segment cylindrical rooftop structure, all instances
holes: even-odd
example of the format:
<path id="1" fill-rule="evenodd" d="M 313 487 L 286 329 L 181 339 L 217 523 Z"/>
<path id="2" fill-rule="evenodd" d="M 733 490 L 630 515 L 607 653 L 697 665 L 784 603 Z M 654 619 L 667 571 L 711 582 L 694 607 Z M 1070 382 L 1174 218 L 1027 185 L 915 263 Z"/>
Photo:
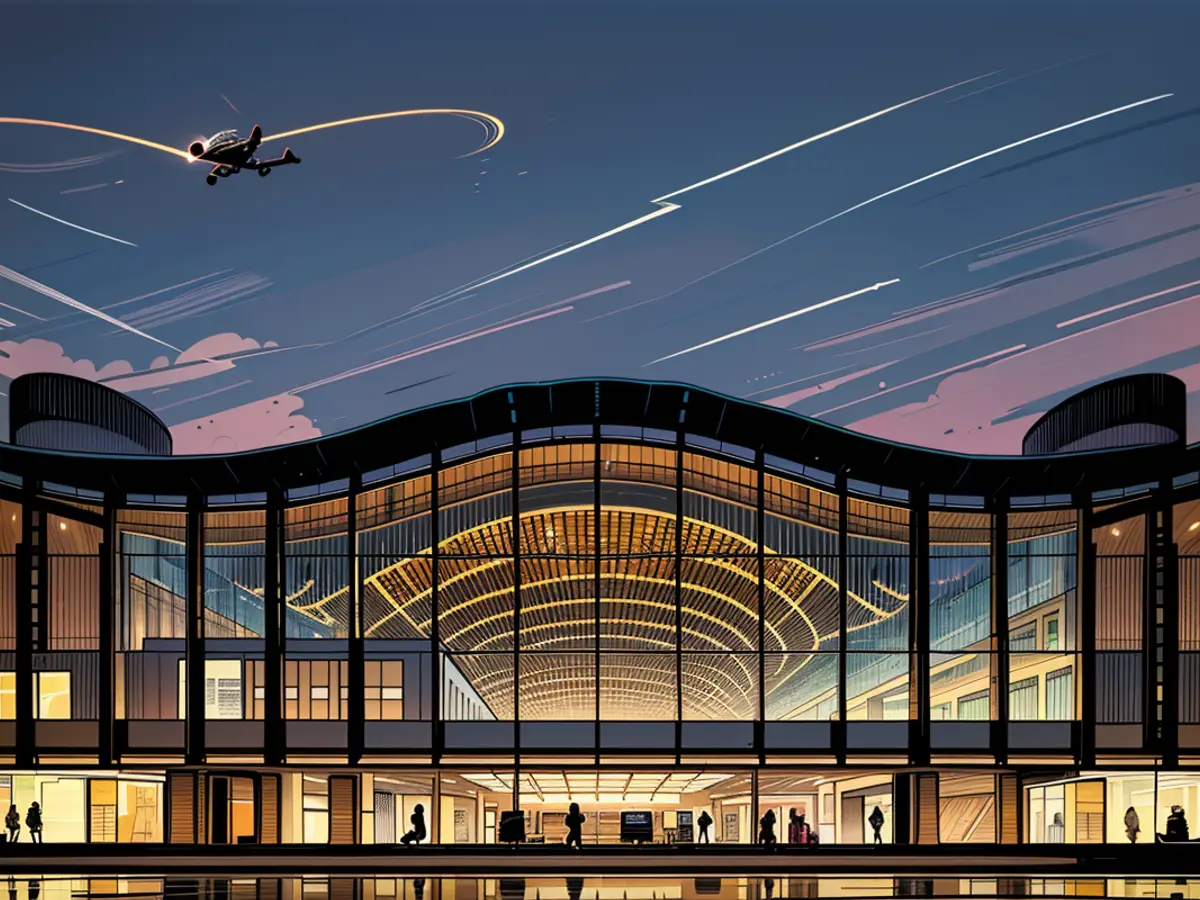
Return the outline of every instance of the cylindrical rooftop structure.
<path id="1" fill-rule="evenodd" d="M 1137 446 L 1184 446 L 1186 439 L 1186 385 L 1179 379 L 1163 373 L 1140 373 L 1110 380 L 1086 389 L 1070 397 L 1050 410 L 1030 428 L 1023 439 L 1022 455 L 1029 456 L 1112 449 Z"/>
<path id="2" fill-rule="evenodd" d="M 92 381 L 61 373 L 45 372 L 22 375 L 14 379 L 10 387 L 10 441 L 16 445 L 49 450 L 114 454 L 168 456 L 172 454 L 172 438 L 166 425 L 149 409 L 118 391 Z"/>

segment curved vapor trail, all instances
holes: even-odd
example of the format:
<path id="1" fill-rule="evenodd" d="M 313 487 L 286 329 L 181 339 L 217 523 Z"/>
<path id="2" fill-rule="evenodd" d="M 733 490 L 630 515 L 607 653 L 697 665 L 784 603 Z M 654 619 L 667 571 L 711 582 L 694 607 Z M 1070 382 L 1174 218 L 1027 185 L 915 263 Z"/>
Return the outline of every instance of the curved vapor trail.
<path id="1" fill-rule="evenodd" d="M 660 300 L 675 295 L 692 286 L 754 258 L 794 239 L 881 200 L 946 174 L 1007 151 L 1056 134 L 1114 115 L 1172 97 L 1173 92 L 1152 97 L 1111 109 L 1028 137 L 1002 146 L 951 165 L 881 193 L 830 216 L 692 280 L 669 292 L 653 299 Z"/>
<path id="2" fill-rule="evenodd" d="M 91 235 L 131 247 L 137 247 L 137 244 L 64 220 L 10 198 L 10 202 L 22 208 L 55 222 Z"/>
<path id="3" fill-rule="evenodd" d="M 572 306 L 565 306 L 536 315 L 488 326 L 428 344 L 408 351 L 294 388 L 286 393 L 293 395 L 385 367 L 414 357 L 419 356 L 536 321 L 568 312 L 575 308 Z"/>
<path id="4" fill-rule="evenodd" d="M 472 110 L 443 108 L 433 108 L 386 112 L 316 124 L 264 137 L 262 143 L 311 132 L 353 124 L 392 118 L 422 115 L 445 115 L 464 116 L 485 122 L 493 128 L 494 132 L 484 144 L 464 156 L 471 156 L 485 151 L 500 141 L 505 133 L 504 123 L 497 117 L 487 113 Z M 10 124 L 56 128 L 93 134 L 142 146 L 172 155 L 190 162 L 195 161 L 187 151 L 135 136 L 94 127 L 54 121 L 20 117 L 0 117 L 0 124 Z"/>
<path id="5" fill-rule="evenodd" d="M 45 174 L 71 171 L 95 165 L 118 155 L 124 151 L 111 151 L 101 154 L 97 154 L 48 163 L 8 163 L 0 162 L 0 171 L 15 174 Z"/>
<path id="6" fill-rule="evenodd" d="M 0 276 L 79 311 L 86 313 L 129 332 L 180 353 L 180 349 L 151 335 L 130 326 L 123 322 L 41 283 L 0 264 Z"/>
<path id="7" fill-rule="evenodd" d="M 837 296 L 741 329 L 694 346 L 646 363 L 644 367 L 685 355 L 776 324 L 835 304 L 900 282 L 898 278 L 893 279 Z"/>
<path id="8" fill-rule="evenodd" d="M 668 202 L 673 198 L 732 176 L 792 151 L 845 131 L 921 101 L 991 76 L 1003 70 L 995 70 L 904 101 L 802 139 L 782 148 L 652 200 L 659 209 L 604 232 L 495 275 L 474 283 L 469 287 L 443 295 L 448 299 L 460 292 L 478 289 L 626 231 L 680 208 L 678 204 Z"/>

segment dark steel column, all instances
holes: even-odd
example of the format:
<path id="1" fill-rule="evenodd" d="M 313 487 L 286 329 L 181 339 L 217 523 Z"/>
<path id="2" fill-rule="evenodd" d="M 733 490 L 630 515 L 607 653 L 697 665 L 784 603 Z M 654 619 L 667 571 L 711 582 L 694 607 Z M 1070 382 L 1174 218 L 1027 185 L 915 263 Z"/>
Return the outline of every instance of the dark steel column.
<path id="1" fill-rule="evenodd" d="M 353 765 L 360 762 L 364 752 L 365 736 L 365 669 L 361 601 L 361 586 L 359 576 L 357 533 L 358 529 L 357 514 L 359 495 L 362 491 L 362 473 L 356 472 L 350 476 L 347 497 L 347 510 L 348 622 L 348 701 L 347 706 L 348 728 L 348 762 Z"/>
<path id="2" fill-rule="evenodd" d="M 118 544 L 118 531 L 116 525 L 116 506 L 119 498 L 110 494 L 104 497 L 102 537 L 98 550 L 99 654 L 98 685 L 98 729 L 99 733 L 98 762 L 101 767 L 110 766 L 116 757 L 114 745 L 115 711 L 115 667 L 116 663 L 115 616 L 116 591 L 115 586 L 115 556 Z"/>
<path id="3" fill-rule="evenodd" d="M 15 622 L 16 626 L 15 669 L 16 745 L 15 762 L 18 767 L 27 767 L 33 764 L 36 746 L 35 727 L 33 659 L 36 633 L 35 610 L 38 606 L 38 592 L 42 582 L 42 572 L 37 569 L 42 536 L 38 522 L 37 487 L 34 482 L 27 484 L 22 496 L 21 513 L 21 540 L 16 549 L 16 599 Z"/>
<path id="4" fill-rule="evenodd" d="M 676 696 L 675 739 L 676 763 L 680 762 L 682 747 L 683 694 L 682 663 L 682 586 L 684 509 L 684 451 L 686 444 L 685 432 L 681 426 L 676 434 L 675 511 L 675 540 L 674 544 L 675 570 L 674 598 L 675 604 L 675 652 Z"/>
<path id="5" fill-rule="evenodd" d="M 928 766 L 930 758 L 930 686 L 931 642 L 929 605 L 930 555 L 929 496 L 925 490 L 911 493 L 913 518 L 910 536 L 913 565 L 910 575 L 909 596 L 909 619 L 914 657 L 915 681 L 911 689 L 915 695 L 917 719 L 914 727 L 910 727 L 910 755 L 915 764 Z"/>
<path id="6" fill-rule="evenodd" d="M 849 550 L 848 543 L 848 488 L 845 474 L 837 473 L 835 487 L 838 498 L 838 543 L 837 547 L 838 595 L 838 678 L 837 687 L 838 705 L 837 720 L 831 724 L 831 744 L 838 763 L 844 765 L 847 751 L 847 699 L 848 607 Z"/>
<path id="7" fill-rule="evenodd" d="M 1179 714 L 1179 627 L 1178 548 L 1174 538 L 1174 511 L 1171 497 L 1172 487 L 1170 480 L 1160 486 L 1162 519 L 1161 568 L 1162 575 L 1160 632 L 1156 642 L 1161 658 L 1159 677 L 1162 692 L 1160 721 L 1163 764 L 1168 767 L 1177 767 L 1179 759 L 1178 736 Z"/>
<path id="8" fill-rule="evenodd" d="M 286 640 L 286 581 L 284 561 L 284 494 L 277 488 L 268 492 L 265 512 L 264 577 L 264 760 L 270 766 L 283 764 L 286 752 L 286 724 L 284 720 L 283 685 L 284 651 Z"/>
<path id="9" fill-rule="evenodd" d="M 188 496 L 186 517 L 186 607 L 188 611 L 186 619 L 185 704 L 186 731 L 185 762 L 190 765 L 202 764 L 205 758 L 206 716 L 205 701 L 205 650 L 204 627 L 205 596 L 204 591 L 204 512 L 205 498 L 202 494 L 194 493 Z"/>
<path id="10" fill-rule="evenodd" d="M 522 581 L 521 558 L 520 485 L 520 455 L 522 443 L 520 425 L 514 421 L 513 444 L 511 455 L 511 534 L 513 589 L 513 726 L 514 754 L 519 766 L 521 751 L 520 685 L 521 621 L 521 587 Z M 520 794 L 515 775 L 514 780 L 514 795 Z"/>
<path id="11" fill-rule="evenodd" d="M 440 447 L 431 448 L 430 489 L 430 540 L 431 554 L 430 645 L 432 674 L 430 698 L 430 714 L 432 727 L 431 742 L 431 755 L 433 764 L 439 764 L 444 751 L 445 739 L 444 721 L 441 706 L 441 695 L 443 675 L 438 597 L 440 576 L 440 524 L 439 479 L 442 466 Z"/>
<path id="12" fill-rule="evenodd" d="M 992 517 L 991 540 L 991 612 L 993 636 L 992 644 L 994 653 L 991 664 L 991 687 L 992 699 L 991 745 L 997 764 L 1007 763 L 1008 747 L 1009 693 L 1010 669 L 1008 606 L 1009 585 L 1008 540 L 1008 496 L 996 497 Z"/>
<path id="13" fill-rule="evenodd" d="M 754 740 L 760 764 L 765 764 L 766 744 L 765 738 L 766 720 L 766 702 L 765 679 L 766 660 L 765 637 L 765 453 L 761 447 L 756 451 L 755 462 L 757 479 L 756 522 L 757 551 L 756 560 L 758 571 L 757 585 L 758 617 L 757 643 L 758 651 L 758 674 L 757 678 L 758 702 Z"/>
<path id="14" fill-rule="evenodd" d="M 1079 671 L 1076 719 L 1080 724 L 1080 763 L 1084 766 L 1094 766 L 1096 757 L 1096 735 L 1095 720 L 1097 707 L 1096 698 L 1096 597 L 1095 584 L 1096 562 L 1096 546 L 1093 540 L 1093 514 L 1090 492 L 1078 492 L 1073 499 L 1078 511 L 1077 538 L 1077 628 L 1076 647 L 1079 654 Z"/>
<path id="15" fill-rule="evenodd" d="M 1168 624 L 1177 605 L 1174 586 L 1177 581 L 1172 525 L 1171 482 L 1167 481 L 1159 484 L 1154 491 L 1152 507 L 1146 516 L 1145 541 L 1145 581 L 1143 643 L 1144 678 L 1143 713 L 1145 747 L 1162 756 L 1166 766 L 1168 758 L 1178 759 L 1178 748 L 1166 743 L 1167 731 L 1175 736 L 1177 729 L 1170 726 L 1169 722 L 1177 722 L 1177 701 L 1173 706 L 1167 701 L 1177 682 L 1166 678 L 1168 655 L 1174 668 L 1175 652 L 1168 654 L 1168 646 L 1174 650 L 1178 642 L 1167 643 Z"/>
<path id="16" fill-rule="evenodd" d="M 594 455 L 593 478 L 593 506 L 594 528 L 593 540 L 594 590 L 595 717 L 594 747 L 596 765 L 600 763 L 601 733 L 601 675 L 602 661 L 600 643 L 600 638 L 602 627 L 602 580 L 601 575 L 603 562 L 601 540 L 604 536 L 601 495 L 602 487 L 602 451 L 600 422 L 596 420 L 593 424 L 592 435 Z"/>

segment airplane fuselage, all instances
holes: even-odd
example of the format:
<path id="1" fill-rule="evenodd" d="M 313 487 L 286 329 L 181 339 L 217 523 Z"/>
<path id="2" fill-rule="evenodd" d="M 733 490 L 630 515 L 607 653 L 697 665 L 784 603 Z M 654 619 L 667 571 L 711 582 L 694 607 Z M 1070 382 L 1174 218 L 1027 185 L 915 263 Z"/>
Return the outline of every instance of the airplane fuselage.
<path id="1" fill-rule="evenodd" d="M 299 164 L 301 160 L 287 148 L 281 157 L 269 160 L 260 160 L 253 155 L 262 141 L 261 126 L 255 125 L 250 135 L 244 139 L 240 138 L 235 131 L 222 131 L 206 140 L 194 142 L 189 148 L 189 154 L 193 159 L 206 161 L 215 164 L 206 179 L 208 185 L 214 185 L 218 179 L 238 174 L 243 168 L 257 170 L 260 176 L 266 176 L 273 167 L 280 165 Z"/>

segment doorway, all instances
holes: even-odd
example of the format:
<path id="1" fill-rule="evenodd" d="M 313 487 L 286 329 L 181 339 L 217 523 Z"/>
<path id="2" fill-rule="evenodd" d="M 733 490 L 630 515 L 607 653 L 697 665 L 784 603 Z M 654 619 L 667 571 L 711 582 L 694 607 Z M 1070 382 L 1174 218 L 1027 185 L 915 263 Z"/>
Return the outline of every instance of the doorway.
<path id="1" fill-rule="evenodd" d="M 258 782 L 253 776 L 221 775 L 210 776 L 210 843 L 220 845 L 247 843 L 257 843 L 259 839 L 256 810 L 258 798 Z"/>

